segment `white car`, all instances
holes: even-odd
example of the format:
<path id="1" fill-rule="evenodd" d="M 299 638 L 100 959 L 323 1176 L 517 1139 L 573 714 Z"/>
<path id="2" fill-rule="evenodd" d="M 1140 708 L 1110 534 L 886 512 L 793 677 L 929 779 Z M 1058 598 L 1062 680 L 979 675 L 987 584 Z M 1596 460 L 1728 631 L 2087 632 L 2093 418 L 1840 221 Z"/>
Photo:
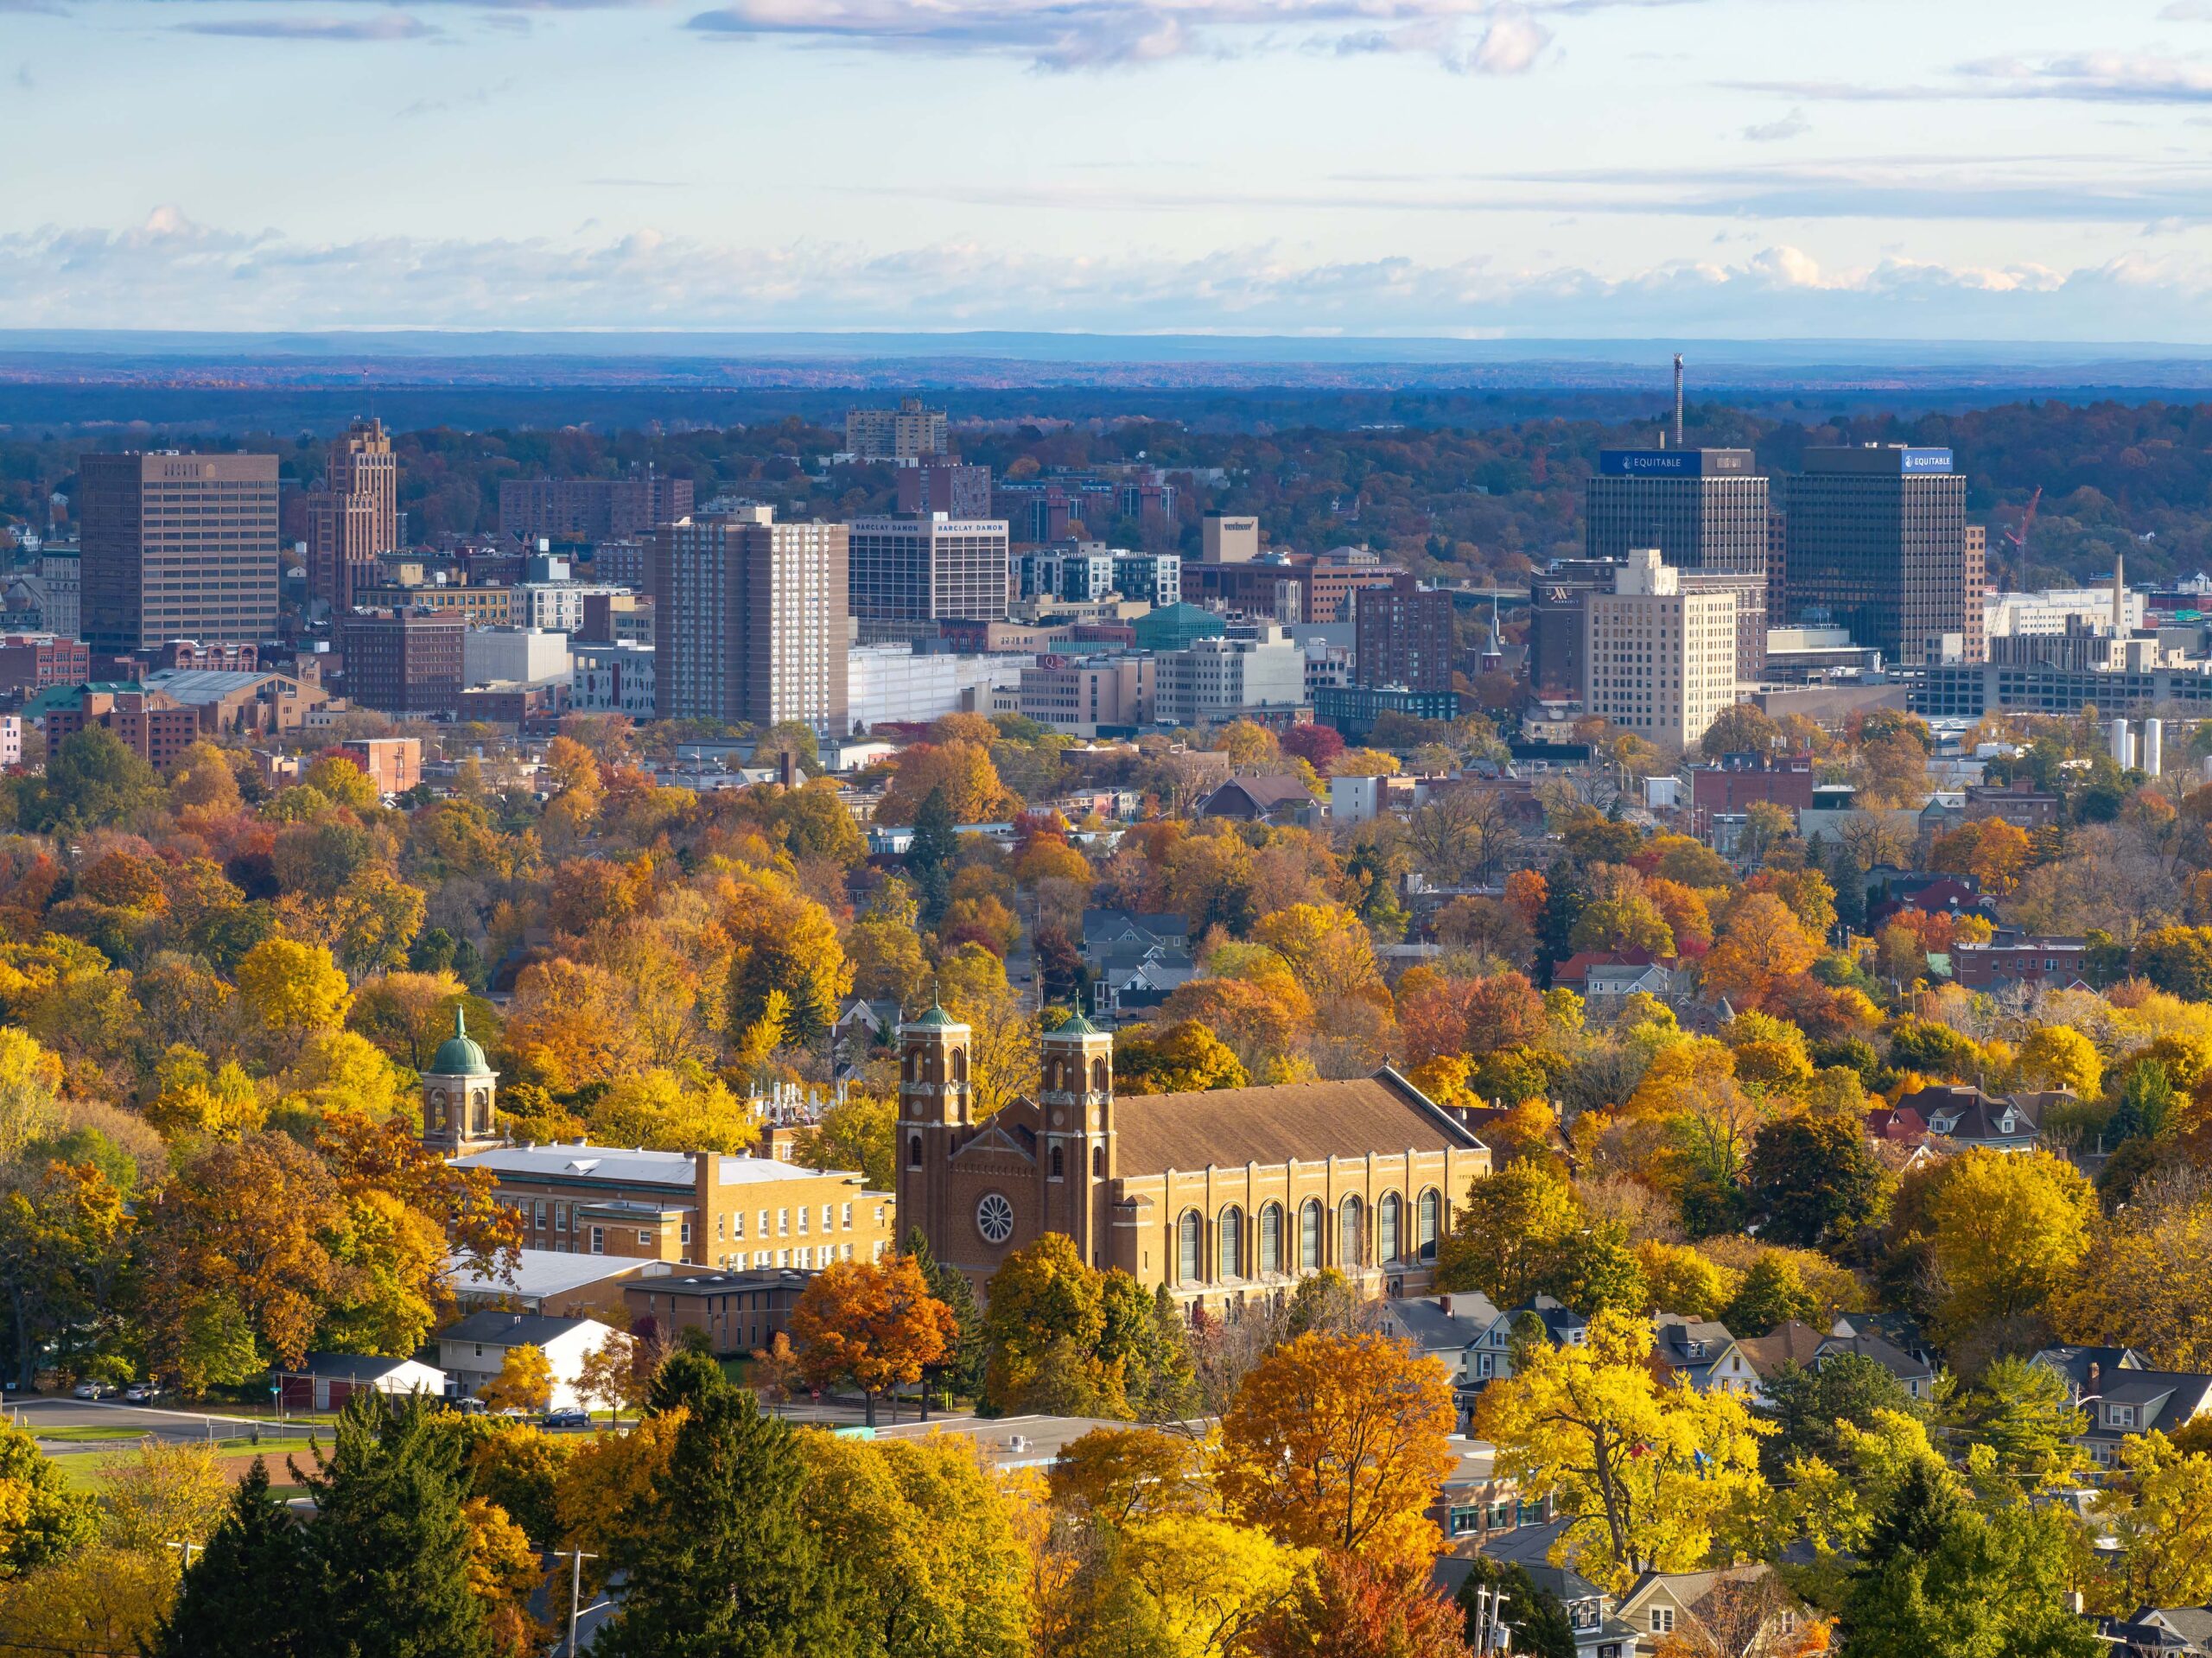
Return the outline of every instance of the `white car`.
<path id="1" fill-rule="evenodd" d="M 124 1391 L 123 1397 L 127 1402 L 142 1403 L 153 1402 L 162 1397 L 164 1390 L 158 1383 L 149 1381 L 134 1384 Z"/>
<path id="2" fill-rule="evenodd" d="M 86 1380 L 77 1384 L 73 1390 L 73 1396 L 81 1400 L 98 1400 L 112 1397 L 117 1391 L 113 1385 L 94 1380 Z"/>

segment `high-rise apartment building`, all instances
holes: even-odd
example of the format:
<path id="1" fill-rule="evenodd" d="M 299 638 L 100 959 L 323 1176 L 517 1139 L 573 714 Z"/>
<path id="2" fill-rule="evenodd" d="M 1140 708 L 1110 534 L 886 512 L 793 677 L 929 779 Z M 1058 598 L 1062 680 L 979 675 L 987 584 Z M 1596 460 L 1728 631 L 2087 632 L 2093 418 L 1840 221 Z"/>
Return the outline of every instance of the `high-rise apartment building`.
<path id="1" fill-rule="evenodd" d="M 1682 572 L 1685 585 L 1700 588 L 1726 587 L 1737 595 L 1738 677 L 1754 684 L 1764 675 L 1770 560 L 1769 480 L 1756 471 L 1753 452 L 1741 448 L 1605 450 L 1586 490 L 1586 552 L 1589 558 L 1618 562 L 1638 549 L 1657 549 L 1666 564 Z"/>
<path id="2" fill-rule="evenodd" d="M 947 454 L 949 447 L 948 421 L 944 410 L 926 409 L 919 397 L 903 398 L 896 410 L 853 410 L 846 416 L 846 449 L 864 461 L 912 459 Z"/>
<path id="3" fill-rule="evenodd" d="M 1656 549 L 1638 549 L 1614 569 L 1611 588 L 1590 591 L 1584 598 L 1584 711 L 1654 742 L 1684 747 L 1698 741 L 1719 714 L 1737 700 L 1735 592 L 1730 588 L 1694 589 L 1683 586 L 1681 572 L 1663 562 Z"/>
<path id="4" fill-rule="evenodd" d="M 842 734 L 848 713 L 849 537 L 846 524 L 761 522 L 756 518 L 697 513 L 656 530 L 654 552 L 656 703 L 658 718 L 700 718 L 761 726 L 795 721 L 825 734 Z"/>
<path id="5" fill-rule="evenodd" d="M 1848 628 L 1855 643 L 1880 650 L 1888 660 L 1910 668 L 1942 661 L 1953 653 L 1962 661 L 1980 632 L 1983 580 L 1969 568 L 1965 509 L 1966 481 L 1948 448 L 1871 446 L 1808 449 L 1802 473 L 1789 482 L 1784 582 L 1789 623 L 1824 622 Z"/>
<path id="6" fill-rule="evenodd" d="M 896 482 L 896 509 L 900 514 L 942 512 L 959 520 L 991 518 L 992 479 L 989 467 L 948 461 L 941 457 L 930 457 L 899 469 Z"/>
<path id="7" fill-rule="evenodd" d="M 1402 687 L 1410 690 L 1450 692 L 1452 689 L 1452 598 L 1448 592 L 1420 588 L 1408 575 L 1390 587 L 1363 588 L 1353 594 L 1354 648 L 1354 683 L 1360 687 Z"/>
<path id="8" fill-rule="evenodd" d="M 83 636 L 95 651 L 132 652 L 180 637 L 208 642 L 257 641 L 273 634 L 278 615 L 277 457 L 260 454 L 197 454 L 163 452 L 85 454 L 79 463 Z"/>
<path id="9" fill-rule="evenodd" d="M 502 480 L 499 496 L 500 533 L 532 544 L 540 540 L 567 543 L 649 538 L 658 524 L 673 522 L 691 514 L 695 496 L 694 481 L 642 467 L 619 479 L 537 479 Z"/>
<path id="10" fill-rule="evenodd" d="M 309 597 L 340 612 L 352 607 L 359 594 L 380 579 L 377 560 L 397 549 L 397 459 L 379 420 L 357 420 L 329 446 L 324 480 L 308 497 Z"/>
<path id="11" fill-rule="evenodd" d="M 1008 607 L 1009 541 L 1007 522 L 992 518 L 960 519 L 938 511 L 927 514 L 860 518 L 849 524 L 849 613 L 862 622 L 915 622 L 949 619 L 1005 620 Z"/>

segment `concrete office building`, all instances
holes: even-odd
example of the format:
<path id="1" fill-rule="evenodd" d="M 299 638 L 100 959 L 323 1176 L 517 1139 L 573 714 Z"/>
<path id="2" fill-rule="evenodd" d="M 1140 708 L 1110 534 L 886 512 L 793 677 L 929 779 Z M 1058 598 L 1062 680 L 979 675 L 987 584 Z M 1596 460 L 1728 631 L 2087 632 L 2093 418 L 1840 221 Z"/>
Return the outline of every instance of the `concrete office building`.
<path id="1" fill-rule="evenodd" d="M 1807 450 L 1803 472 L 1789 485 L 1784 625 L 1837 625 L 1848 628 L 1856 643 L 1880 650 L 1886 659 L 1907 668 L 1972 658 L 1981 635 L 1982 583 L 1967 555 L 1964 475 L 1954 470 L 1951 450 L 1891 445 Z"/>
<path id="2" fill-rule="evenodd" d="M 947 417 L 944 410 L 926 409 L 918 397 L 902 398 L 897 410 L 854 410 L 846 416 L 846 449 L 864 461 L 890 460 L 901 461 L 946 454 L 950 445 Z"/>
<path id="3" fill-rule="evenodd" d="M 851 614 L 865 626 L 872 622 L 921 622 L 949 618 L 987 621 L 1007 619 L 1008 605 L 1009 541 L 1007 522 L 995 518 L 957 518 L 942 511 L 923 514 L 859 518 L 849 524 L 849 597 Z"/>
<path id="4" fill-rule="evenodd" d="M 379 420 L 357 419 L 328 446 L 325 477 L 308 498 L 309 598 L 336 611 L 353 607 L 358 594 L 379 581 L 378 560 L 397 550 L 397 458 Z"/>
<path id="5" fill-rule="evenodd" d="M 761 522 L 757 512 L 741 516 L 700 513 L 656 530 L 654 554 L 657 715 L 661 718 L 702 718 L 765 726 L 791 720 L 827 735 L 842 735 L 848 728 L 849 572 L 847 526 L 842 524 Z"/>
<path id="6" fill-rule="evenodd" d="M 572 664 L 567 633 L 535 627 L 469 629 L 463 638 L 463 683 L 472 686 L 497 682 L 531 683 L 570 677 Z"/>
<path id="7" fill-rule="evenodd" d="M 1768 480 L 1756 471 L 1752 451 L 1739 448 L 1605 450 L 1586 490 L 1586 552 L 1590 559 L 1620 562 L 1634 549 L 1657 549 L 1666 564 L 1682 572 L 1685 586 L 1726 589 L 1736 594 L 1738 623 L 1738 675 L 1745 683 L 1757 683 L 1764 676 L 1770 570 L 1770 491 Z"/>
<path id="8" fill-rule="evenodd" d="M 58 549 L 49 547 L 41 555 L 40 576 L 43 590 L 41 628 L 63 638 L 75 638 L 82 636 L 82 562 L 79 548 Z"/>
<path id="9" fill-rule="evenodd" d="M 1396 687 L 1420 692 L 1450 692 L 1452 688 L 1452 597 L 1448 592 L 1419 588 L 1410 577 L 1401 577 L 1392 587 L 1361 589 L 1353 595 L 1353 683 L 1361 687 Z"/>
<path id="10" fill-rule="evenodd" d="M 1154 715 L 1159 723 L 1178 725 L 1226 721 L 1246 716 L 1286 718 L 1306 708 L 1305 651 L 1279 627 L 1269 626 L 1260 630 L 1257 638 L 1202 638 L 1183 650 L 1162 653 L 1156 658 Z"/>
<path id="11" fill-rule="evenodd" d="M 640 721 L 655 718 L 656 655 L 651 643 L 623 642 L 575 642 L 570 648 L 572 660 L 570 707 L 573 711 L 621 713 Z"/>
<path id="12" fill-rule="evenodd" d="M 1685 747 L 1699 740 L 1719 713 L 1736 701 L 1736 594 L 1728 589 L 1697 590 L 1684 587 L 1679 572 L 1663 562 L 1656 549 L 1634 549 L 1615 570 L 1612 588 L 1591 592 L 1585 600 L 1585 711 L 1656 743 Z"/>
<path id="13" fill-rule="evenodd" d="M 916 652 L 909 643 L 890 642 L 856 646 L 848 653 L 849 718 L 852 726 L 868 730 L 888 723 L 926 724 L 949 713 L 965 712 L 990 715 L 995 690 L 1016 687 L 1032 658 L 1021 656 Z"/>
<path id="14" fill-rule="evenodd" d="M 1155 713 L 1156 660 L 1141 656 L 1086 657 L 1046 656 L 1020 673 L 1019 708 L 1021 715 L 1077 737 L 1090 739 L 1106 734 L 1128 734 L 1151 723 Z"/>
<path id="15" fill-rule="evenodd" d="M 130 453 L 83 455 L 79 462 L 83 637 L 96 651 L 130 653 L 182 637 L 207 642 L 257 641 L 274 634 L 278 594 L 277 459 L 275 455 Z"/>
<path id="16" fill-rule="evenodd" d="M 1201 560 L 1209 564 L 1246 562 L 1257 557 L 1260 550 L 1259 524 L 1255 516 L 1209 513 L 1201 521 Z"/>
<path id="17" fill-rule="evenodd" d="M 564 581 L 526 581 L 514 588 L 513 615 L 517 626 L 566 634 L 580 632 L 584 629 L 588 603 L 594 599 L 607 599 L 626 594 L 626 589 L 613 585 Z"/>

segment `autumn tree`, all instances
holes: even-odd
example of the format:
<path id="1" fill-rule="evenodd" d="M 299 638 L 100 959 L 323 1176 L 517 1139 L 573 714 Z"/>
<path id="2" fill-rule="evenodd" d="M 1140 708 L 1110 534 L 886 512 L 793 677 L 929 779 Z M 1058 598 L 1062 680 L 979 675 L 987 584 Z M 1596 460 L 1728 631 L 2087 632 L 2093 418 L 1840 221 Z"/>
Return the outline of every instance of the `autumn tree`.
<path id="1" fill-rule="evenodd" d="M 2093 1189 L 2074 1166 L 2042 1150 L 2012 1155 L 1977 1148 L 1952 1159 L 1942 1171 L 1925 1205 L 1930 1258 L 1937 1277 L 1936 1311 L 1939 1325 L 1952 1341 L 1978 1329 L 2002 1344 L 2030 1344 L 2040 1330 L 2046 1305 L 2067 1284 L 2088 1249 L 2097 1207 Z"/>
<path id="2" fill-rule="evenodd" d="M 478 1397 L 493 1410 L 517 1409 L 533 1412 L 544 1410 L 550 1402 L 553 1380 L 550 1362 L 543 1350 L 533 1344 L 522 1344 L 505 1349 L 499 1371 L 478 1391 Z"/>
<path id="3" fill-rule="evenodd" d="M 156 1658 L 273 1658 L 308 1650 L 308 1624 L 314 1614 L 302 1589 L 309 1581 L 305 1528 L 271 1488 L 266 1464 L 257 1457 L 246 1475 L 238 1482 L 226 1513 L 184 1575 L 173 1608 L 163 1618 L 149 1646 Z"/>
<path id="4" fill-rule="evenodd" d="M 327 948 L 274 937 L 254 946 L 238 963 L 235 975 L 240 995 L 251 1013 L 272 1037 L 294 1039 L 340 1028 L 352 1001 L 348 983 Z"/>
<path id="5" fill-rule="evenodd" d="M 1723 1392 L 1700 1392 L 1683 1379 L 1661 1382 L 1653 1369 L 1650 1325 L 1639 1316 L 1607 1310 L 1592 1318 L 1584 1344 L 1534 1345 L 1514 1375 L 1491 1383 L 1478 1404 L 1475 1434 L 1497 1445 L 1500 1476 L 1554 1493 L 1567 1520 L 1566 1536 L 1580 1545 L 1580 1570 L 1623 1587 L 1642 1571 L 1690 1571 L 1731 1546 L 1729 1526 L 1764 1496 L 1758 1456 L 1758 1438 L 1770 1429 L 1752 1418 L 1741 1397 Z"/>
<path id="6" fill-rule="evenodd" d="M 1293 1546 L 1338 1550 L 1384 1563 L 1426 1566 L 1441 1545 L 1427 1510 L 1455 1460 L 1447 1443 L 1458 1420 L 1444 1368 L 1379 1333 L 1332 1335 L 1309 1331 L 1281 1345 L 1246 1376 L 1222 1423 L 1217 1483 L 1230 1513 Z"/>
<path id="7" fill-rule="evenodd" d="M 1561 1247 L 1584 1223 L 1583 1213 L 1567 1178 L 1541 1161 L 1520 1159 L 1471 1183 L 1467 1202 L 1440 1248 L 1437 1278 L 1440 1288 L 1480 1290 L 1503 1308 L 1524 1303 L 1551 1274 Z"/>
<path id="8" fill-rule="evenodd" d="M 2198 1605 L 2212 1598 L 2212 1455 L 2179 1449 L 2164 1432 L 2154 1431 L 2126 1438 L 2120 1447 L 2117 1475 L 2096 1498 L 2094 1513 L 2117 1539 L 2125 1577 L 2125 1604 L 2158 1607 Z"/>
<path id="9" fill-rule="evenodd" d="M 887 1390 L 919 1382 L 925 1369 L 944 1359 L 958 1331 L 952 1311 L 933 1296 L 918 1263 L 909 1255 L 892 1255 L 877 1262 L 835 1262 L 812 1279 L 792 1309 L 789 1329 L 806 1375 L 817 1386 L 847 1382 L 864 1394 L 868 1426 L 874 1426 L 877 1401 Z"/>
<path id="10" fill-rule="evenodd" d="M 1096 1356 L 1106 1327 L 1103 1276 L 1081 1259 L 1071 1240 L 1059 1233 L 1050 1233 L 1006 1257 L 987 1284 L 981 1339 L 986 1356 L 985 1394 L 1000 1411 L 1118 1416 L 1122 1411 L 1118 1376 L 1109 1375 Z"/>

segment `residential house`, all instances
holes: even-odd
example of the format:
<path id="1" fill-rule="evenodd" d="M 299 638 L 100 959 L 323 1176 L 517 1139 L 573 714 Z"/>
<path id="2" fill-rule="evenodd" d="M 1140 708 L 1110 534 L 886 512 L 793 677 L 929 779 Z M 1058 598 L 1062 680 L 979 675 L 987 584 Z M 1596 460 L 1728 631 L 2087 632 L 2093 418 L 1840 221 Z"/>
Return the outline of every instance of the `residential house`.
<path id="1" fill-rule="evenodd" d="M 1447 1540 L 1447 1547 L 1464 1561 L 1491 1540 L 1522 1526 L 1544 1526 L 1552 1517 L 1549 1499 L 1526 1500 L 1516 1483 L 1496 1475 L 1496 1449 L 1486 1442 L 1456 1434 L 1447 1442 L 1456 1458 L 1454 1468 L 1446 1474 L 1428 1513 Z M 1439 1579 L 1455 1592 L 1465 1573 L 1439 1571 Z"/>
<path id="2" fill-rule="evenodd" d="M 1679 966 L 1678 958 L 1656 956 L 1641 949 L 1619 951 L 1577 951 L 1554 971 L 1553 984 L 1574 990 L 1587 1001 L 1618 1000 L 1640 991 L 1664 1001 L 1673 994 Z"/>
<path id="3" fill-rule="evenodd" d="M 329 1411 L 341 1408 L 355 1393 L 372 1392 L 397 1396 L 417 1393 L 434 1398 L 446 1395 L 448 1379 L 443 1371 L 413 1358 L 312 1352 L 300 1364 L 272 1371 L 272 1384 L 280 1390 L 282 1407 L 288 1411 Z"/>
<path id="4" fill-rule="evenodd" d="M 1654 1363 L 1663 1375 L 1686 1379 L 1697 1391 L 1752 1394 L 1758 1393 L 1758 1376 L 1737 1341 L 1722 1324 L 1714 1320 L 1694 1320 L 1680 1315 L 1662 1312 L 1654 1316 Z"/>
<path id="5" fill-rule="evenodd" d="M 1804 1603 L 1784 1585 L 1770 1565 L 1760 1563 L 1716 1570 L 1673 1573 L 1647 1572 L 1640 1575 L 1616 1607 L 1615 1617 L 1644 1637 L 1661 1642 L 1671 1636 L 1702 1634 L 1713 1650 L 1752 1655 L 1795 1650 L 1801 1628 L 1813 1615 Z"/>
<path id="6" fill-rule="evenodd" d="M 1962 1085 L 1930 1085 L 1899 1097 L 1898 1109 L 1910 1108 L 1926 1121 L 1928 1132 L 1956 1151 L 1981 1148 L 2006 1152 L 2024 1152 L 2036 1148 L 2039 1139 L 2038 1115 L 2024 1096 L 1992 1097 L 1976 1087 Z"/>
<path id="7" fill-rule="evenodd" d="M 2075 1440 L 2100 1467 L 2111 1467 L 2125 1439 L 2157 1430 L 2170 1436 L 2212 1407 L 2212 1375 L 2151 1369 L 2133 1349 L 2120 1347 L 2057 1347 L 2039 1350 L 2033 1362 L 2057 1370 L 2071 1382 L 2076 1401 L 2088 1418 L 2087 1427 Z"/>
<path id="8" fill-rule="evenodd" d="M 1848 1319 L 1840 1319 L 1828 1337 L 1817 1348 L 1812 1368 L 1817 1369 L 1836 1356 L 1847 1353 L 1869 1359 L 1891 1373 L 1913 1399 L 1924 1401 L 1933 1397 L 1936 1378 L 1935 1366 L 1926 1356 L 1910 1352 L 1872 1329 L 1857 1327 Z"/>
<path id="9" fill-rule="evenodd" d="M 585 1408 L 588 1402 L 575 1391 L 585 1360 L 618 1331 L 596 1319 L 487 1309 L 469 1315 L 439 1333 L 437 1339 L 441 1364 L 448 1376 L 449 1391 L 456 1396 L 475 1396 L 499 1375 L 511 1350 L 532 1345 L 544 1354 L 551 1374 L 550 1409 Z"/>
<path id="10" fill-rule="evenodd" d="M 1172 991 L 1198 977 L 1198 968 L 1188 951 L 1179 947 L 1130 940 L 1110 944 L 1095 963 L 1098 973 L 1099 1005 L 1122 1017 L 1143 1017 L 1158 1011 Z"/>
<path id="11" fill-rule="evenodd" d="M 894 1051 L 896 1026 L 903 1013 L 897 1001 L 855 997 L 840 1012 L 831 1028 L 832 1050 L 844 1075 L 855 1071 L 871 1057 L 879 1052 L 889 1055 Z"/>
<path id="12" fill-rule="evenodd" d="M 1977 991 L 2002 989 L 2015 985 L 2069 987 L 2082 981 L 2087 941 L 2078 937 L 2031 935 L 2004 927 L 1987 943 L 1954 942 L 1950 952 L 1954 977 L 1961 987 Z"/>
<path id="13" fill-rule="evenodd" d="M 1307 827 L 1319 821 L 1320 804 L 1296 774 L 1234 776 L 1204 797 L 1194 808 L 1194 816 Z"/>
<path id="14" fill-rule="evenodd" d="M 1419 1354 L 1444 1363 L 1456 1389 L 1471 1392 L 1497 1372 L 1495 1368 L 1484 1369 L 1479 1362 L 1483 1355 L 1503 1351 L 1503 1341 L 1493 1344 L 1491 1338 L 1501 1331 L 1501 1314 L 1491 1299 L 1480 1292 L 1466 1291 L 1389 1300 L 1383 1305 L 1391 1332 L 1410 1342 Z"/>
<path id="15" fill-rule="evenodd" d="M 1181 915 L 1173 913 L 1147 914 L 1118 909 L 1087 909 L 1084 912 L 1081 949 L 1086 961 L 1096 966 L 1109 949 L 1116 945 L 1137 943 L 1187 950 L 1190 942 L 1188 924 Z"/>
<path id="16" fill-rule="evenodd" d="M 1789 1320 L 1762 1337 L 1740 1337 L 1736 1345 L 1758 1382 L 1758 1399 L 1764 1401 L 1766 1387 L 1786 1364 L 1805 1370 L 1813 1368 L 1821 1344 L 1828 1338 L 1822 1332 L 1797 1320 Z"/>
<path id="17" fill-rule="evenodd" d="M 2061 801 L 2056 794 L 2037 788 L 2031 778 L 2015 778 L 2008 785 L 1971 785 L 1964 791 L 1966 820 L 1971 823 L 1995 817 L 2028 832 L 2055 827 L 2059 821 Z"/>
<path id="18" fill-rule="evenodd" d="M 2140 1607 L 2125 1617 L 2107 1617 L 2097 1622 L 2099 1637 L 2108 1644 L 2115 1658 L 2197 1658 L 2212 1654 L 2212 1606 L 2164 1608 Z"/>

